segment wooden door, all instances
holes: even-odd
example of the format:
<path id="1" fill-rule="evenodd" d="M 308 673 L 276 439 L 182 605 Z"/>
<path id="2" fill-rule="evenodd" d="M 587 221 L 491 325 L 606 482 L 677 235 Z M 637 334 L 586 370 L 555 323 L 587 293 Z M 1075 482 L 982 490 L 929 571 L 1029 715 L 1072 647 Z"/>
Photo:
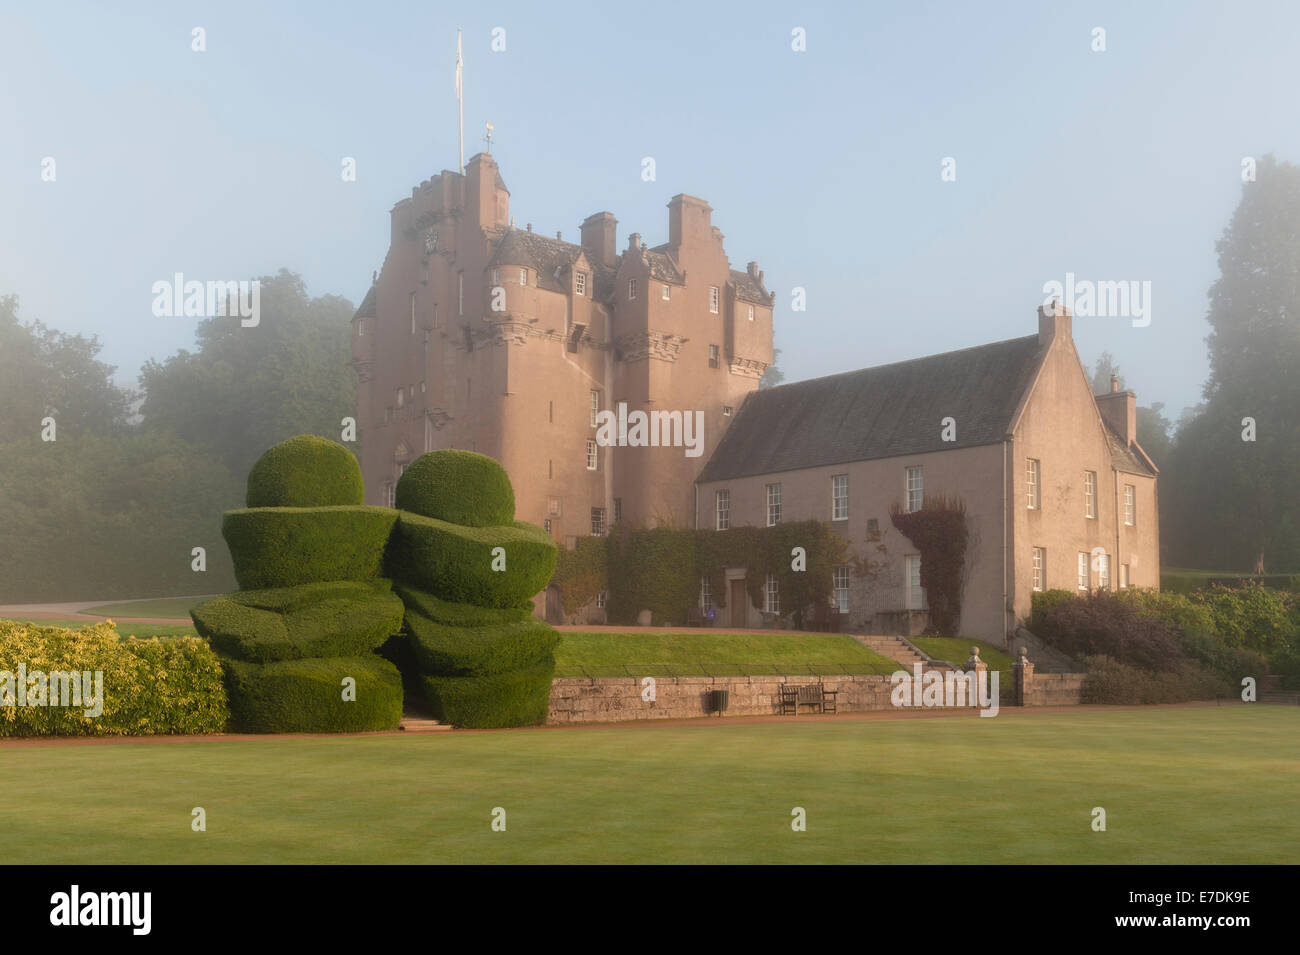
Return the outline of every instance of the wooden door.
<path id="1" fill-rule="evenodd" d="M 744 628 L 746 624 L 746 609 L 748 601 L 744 580 L 729 580 L 729 596 L 728 600 L 730 613 L 730 626 L 734 628 Z"/>

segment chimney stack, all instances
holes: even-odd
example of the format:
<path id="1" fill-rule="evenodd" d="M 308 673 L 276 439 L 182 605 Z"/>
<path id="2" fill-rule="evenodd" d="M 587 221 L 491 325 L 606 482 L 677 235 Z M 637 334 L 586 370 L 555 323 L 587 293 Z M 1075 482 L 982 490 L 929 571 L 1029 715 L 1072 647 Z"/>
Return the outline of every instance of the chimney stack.
<path id="1" fill-rule="evenodd" d="M 1072 339 L 1071 325 L 1072 319 L 1072 312 L 1056 299 L 1049 305 L 1038 306 L 1039 343 L 1045 346 L 1051 343 L 1055 338 Z"/>
<path id="2" fill-rule="evenodd" d="M 590 259 L 612 268 L 616 262 L 616 229 L 617 221 L 611 212 L 597 212 L 589 217 L 581 224 L 581 244 Z"/>

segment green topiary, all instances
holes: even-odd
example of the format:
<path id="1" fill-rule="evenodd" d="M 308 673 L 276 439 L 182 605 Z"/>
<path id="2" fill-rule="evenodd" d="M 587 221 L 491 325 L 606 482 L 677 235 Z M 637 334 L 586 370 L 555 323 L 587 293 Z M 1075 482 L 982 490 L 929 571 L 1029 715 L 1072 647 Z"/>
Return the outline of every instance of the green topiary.
<path id="1" fill-rule="evenodd" d="M 540 724 L 547 718 L 554 665 L 553 657 L 531 668 L 481 677 L 459 676 L 425 676 L 423 682 L 426 697 L 437 719 L 459 726 L 475 728 L 491 728 Z"/>
<path id="2" fill-rule="evenodd" d="M 370 580 L 380 576 L 384 550 L 398 513 L 390 508 L 363 506 L 307 508 L 260 508 L 226 511 L 221 530 L 231 552 L 236 578 L 243 590 L 256 590 L 332 580 Z"/>
<path id="3" fill-rule="evenodd" d="M 271 447 L 255 463 L 248 474 L 246 500 L 247 507 L 315 507 L 349 505 L 361 505 L 364 501 L 364 487 L 360 466 L 354 455 L 341 444 L 313 435 L 299 435 Z"/>
<path id="4" fill-rule="evenodd" d="M 344 581 L 269 590 L 241 592 L 208 600 L 190 611 L 197 629 L 220 654 L 246 661 L 265 662 L 313 657 L 343 657 L 365 654 L 376 649 L 400 629 L 404 612 L 402 600 L 388 590 L 388 580 L 376 585 Z"/>
<path id="5" fill-rule="evenodd" d="M 302 659 L 259 664 L 223 659 L 232 717 L 232 728 L 239 732 L 266 733 L 310 732 L 365 732 L 397 729 L 402 717 L 403 697 L 400 673 L 392 663 L 374 654 L 364 656 Z M 345 678 L 355 679 L 355 700 L 347 701 L 343 698 Z"/>
<path id="6" fill-rule="evenodd" d="M 424 454 L 408 465 L 398 482 L 395 491 L 396 507 L 422 516 L 469 527 L 481 527 L 510 524 L 514 521 L 515 501 L 512 487 L 505 469 L 493 458 L 478 453 L 456 450 L 439 450 Z"/>
<path id="7" fill-rule="evenodd" d="M 458 626 L 436 623 L 413 611 L 408 611 L 406 622 L 417 663 L 424 673 L 448 676 L 482 676 L 529 668 L 552 659 L 552 652 L 559 642 L 559 634 L 543 621 L 533 618 L 520 622 L 496 623 L 475 627 Z"/>
<path id="8" fill-rule="evenodd" d="M 479 627 L 497 624 L 506 624 L 534 619 L 531 605 L 512 608 L 494 608 L 480 607 L 470 604 L 449 602 L 429 593 L 397 582 L 393 588 L 407 608 L 435 623 L 456 627 Z"/>
<path id="9" fill-rule="evenodd" d="M 523 522 L 480 528 L 464 527 L 401 510 L 385 559 L 389 575 L 448 601 L 474 604 L 484 607 L 515 608 L 524 606 L 545 587 L 554 570 L 557 551 L 554 541 L 541 529 Z M 494 548 L 504 548 L 506 570 L 493 570 Z"/>

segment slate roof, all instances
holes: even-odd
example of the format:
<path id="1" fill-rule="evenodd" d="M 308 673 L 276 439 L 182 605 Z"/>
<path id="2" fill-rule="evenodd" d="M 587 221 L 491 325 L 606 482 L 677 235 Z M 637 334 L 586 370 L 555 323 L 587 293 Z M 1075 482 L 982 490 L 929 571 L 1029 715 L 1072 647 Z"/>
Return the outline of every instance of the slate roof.
<path id="1" fill-rule="evenodd" d="M 754 391 L 746 399 L 698 479 L 700 483 L 814 467 L 991 444 L 1003 441 L 1018 405 L 1038 365 L 1040 347 L 1037 334 L 1026 337 Z M 956 442 L 943 442 L 940 421 L 949 415 L 956 419 Z"/>
<path id="2" fill-rule="evenodd" d="M 556 279 L 556 268 L 562 271 L 572 265 L 583 251 L 581 246 L 525 230 L 509 229 L 497 246 L 489 262 L 489 267 L 514 265 L 530 267 L 538 273 L 538 286 L 551 291 L 567 291 L 569 287 Z"/>
<path id="3" fill-rule="evenodd" d="M 1144 475 L 1155 476 L 1156 472 L 1151 469 L 1137 449 L 1126 445 L 1120 435 L 1107 423 L 1105 429 L 1111 452 L 1113 466 L 1120 471 Z"/>
<path id="4" fill-rule="evenodd" d="M 377 284 L 372 284 L 368 290 L 360 305 L 354 314 L 353 318 L 362 317 L 376 316 L 377 312 L 377 296 L 378 288 Z"/>
<path id="5" fill-rule="evenodd" d="M 742 271 L 730 270 L 730 278 L 736 289 L 736 296 L 739 300 L 767 306 L 771 304 L 771 298 L 758 278 Z"/>

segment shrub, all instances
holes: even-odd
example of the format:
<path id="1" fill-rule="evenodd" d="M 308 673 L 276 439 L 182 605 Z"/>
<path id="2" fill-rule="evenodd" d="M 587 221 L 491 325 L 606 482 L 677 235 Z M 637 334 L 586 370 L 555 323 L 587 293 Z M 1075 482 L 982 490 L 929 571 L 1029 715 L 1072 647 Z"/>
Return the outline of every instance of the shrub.
<path id="1" fill-rule="evenodd" d="M 249 508 L 284 507 L 317 507 L 364 504 L 364 489 L 361 469 L 356 457 L 341 444 L 313 435 L 299 435 L 271 447 L 254 464 L 248 473 L 246 503 Z"/>
<path id="2" fill-rule="evenodd" d="M 0 705 L 0 736 L 205 734 L 222 732 L 229 716 L 219 660 L 205 642 L 195 637 L 122 639 L 111 620 L 76 631 L 0 620 L 0 670 L 16 677 L 20 663 L 27 671 L 102 672 L 102 713 L 98 716 L 85 716 L 86 707 Z M 7 703 L 11 691 L 16 705 L 17 684 L 0 679 L 0 700 Z M 64 683 L 60 681 L 58 692 L 61 700 Z"/>
<path id="3" fill-rule="evenodd" d="M 471 604 L 450 602 L 413 587 L 397 583 L 393 588 L 407 608 L 436 623 L 452 626 L 466 626 L 471 627 L 518 622 L 533 619 L 532 606 L 508 608 L 491 608 L 475 606 Z"/>
<path id="4" fill-rule="evenodd" d="M 198 605 L 191 612 L 196 628 L 220 654 L 251 662 L 265 662 L 312 657 L 342 657 L 362 655 L 376 649 L 400 630 L 404 611 L 402 601 L 388 589 L 389 582 L 385 580 L 376 585 L 344 581 L 239 593 L 218 597 Z"/>
<path id="5" fill-rule="evenodd" d="M 1082 703 L 1115 704 L 1145 704 L 1168 703 L 1215 699 L 1231 696 L 1231 686 L 1194 663 L 1184 661 L 1171 671 L 1155 673 L 1124 664 L 1105 656 L 1087 657 L 1088 674 L 1082 687 L 1081 698 Z"/>
<path id="6" fill-rule="evenodd" d="M 475 728 L 492 728 L 533 725 L 543 722 L 547 716 L 555 660 L 551 659 L 530 668 L 486 676 L 425 676 L 423 680 L 426 698 L 438 719 L 459 726 Z"/>
<path id="7" fill-rule="evenodd" d="M 1131 600 L 1111 592 L 1098 591 L 1072 600 L 1063 600 L 1044 613 L 1034 633 L 1070 656 L 1104 655 L 1126 665 L 1157 671 L 1174 671 L 1185 656 L 1173 629 L 1159 617 L 1144 611 Z"/>
<path id="8" fill-rule="evenodd" d="M 408 612 L 406 622 L 416 660 L 424 673 L 443 676 L 482 676 L 529 668 L 552 658 L 552 652 L 559 642 L 559 634 L 544 622 L 536 619 L 505 623 L 491 623 L 481 626 L 447 625 L 434 622 L 415 612 Z"/>
<path id="9" fill-rule="evenodd" d="M 284 507 L 229 510 L 223 517 L 222 532 L 231 552 L 238 584 L 245 590 L 285 587 L 322 581 L 343 580 L 369 580 L 380 576 L 384 550 L 398 513 L 390 508 L 366 506 L 296 508 Z"/>
<path id="10" fill-rule="evenodd" d="M 441 521 L 473 527 L 482 527 L 512 524 L 515 516 L 515 498 L 509 478 L 504 468 L 493 458 L 477 453 L 459 450 L 439 450 L 423 454 L 408 465 L 395 487 L 396 508 Z"/>
<path id="11" fill-rule="evenodd" d="M 287 733 L 364 732 L 396 729 L 401 721 L 403 705 L 402 681 L 397 668 L 390 662 L 376 655 L 303 659 L 260 664 L 224 659 L 233 730 L 255 733 Z M 343 680 L 350 677 L 356 681 L 354 702 L 343 700 Z"/>
<path id="12" fill-rule="evenodd" d="M 1047 616 L 1055 607 L 1064 602 L 1076 599 L 1076 593 L 1062 589 L 1052 589 L 1045 591 L 1033 592 L 1031 598 L 1031 613 L 1026 627 L 1037 636 L 1039 632 Z"/>
<path id="13" fill-rule="evenodd" d="M 1294 690 L 1300 690 L 1300 647 L 1292 646 L 1275 651 L 1268 659 L 1269 673 L 1282 675 L 1282 684 L 1285 689 Z"/>
<path id="14" fill-rule="evenodd" d="M 545 587 L 554 570 L 557 551 L 554 541 L 539 528 L 523 522 L 481 528 L 465 527 L 403 511 L 391 538 L 386 559 L 389 575 L 448 601 L 503 608 L 522 607 Z M 493 548 L 504 548 L 506 563 L 505 571 L 493 571 Z"/>
<path id="15" fill-rule="evenodd" d="M 1212 616 L 1219 639 L 1227 645 L 1266 654 L 1300 643 L 1300 622 L 1295 595 L 1286 591 L 1273 590 L 1253 581 L 1235 589 L 1216 584 L 1189 596 L 1191 601 L 1207 608 Z"/>

